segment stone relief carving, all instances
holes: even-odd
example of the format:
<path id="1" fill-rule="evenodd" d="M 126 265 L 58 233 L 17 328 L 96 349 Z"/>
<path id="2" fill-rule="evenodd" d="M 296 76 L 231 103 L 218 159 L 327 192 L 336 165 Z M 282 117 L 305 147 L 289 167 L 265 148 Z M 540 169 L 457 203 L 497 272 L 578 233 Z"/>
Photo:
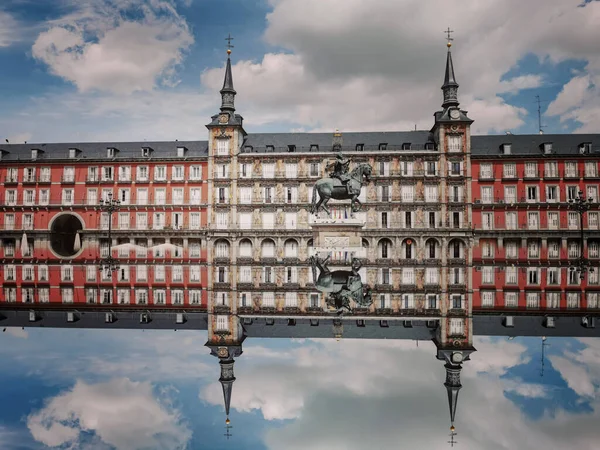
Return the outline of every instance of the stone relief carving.
<path id="1" fill-rule="evenodd" d="M 262 177 L 262 164 L 260 159 L 255 159 L 254 162 L 253 169 L 254 169 L 253 173 L 255 177 Z"/>
<path id="2" fill-rule="evenodd" d="M 298 224 L 301 228 L 305 228 L 308 224 L 308 211 L 305 209 L 300 209 L 298 212 Z"/>
<path id="3" fill-rule="evenodd" d="M 284 202 L 285 200 L 283 185 L 281 184 L 277 184 L 276 189 L 276 202 Z"/>
<path id="4" fill-rule="evenodd" d="M 305 183 L 301 183 L 303 184 L 300 184 L 299 193 L 299 202 L 304 203 L 308 202 L 308 189 L 306 184 Z"/>

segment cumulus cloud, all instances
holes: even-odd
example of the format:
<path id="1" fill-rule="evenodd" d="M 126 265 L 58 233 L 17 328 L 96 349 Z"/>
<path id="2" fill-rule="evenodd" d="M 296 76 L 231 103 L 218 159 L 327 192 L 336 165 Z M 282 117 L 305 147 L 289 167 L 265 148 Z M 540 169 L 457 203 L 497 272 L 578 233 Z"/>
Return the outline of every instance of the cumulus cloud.
<path id="1" fill-rule="evenodd" d="M 138 0 L 86 0 L 74 2 L 72 13 L 50 23 L 50 29 L 39 34 L 32 48 L 32 53 L 35 58 L 48 65 L 51 72 L 73 83 L 83 92 L 94 90 L 107 91 L 122 94 L 153 89 L 159 83 L 171 85 L 177 82 L 174 69 L 176 65 L 182 62 L 185 50 L 194 42 L 186 21 L 177 12 L 172 0 L 153 0 L 149 2 Z"/>
<path id="2" fill-rule="evenodd" d="M 42 409 L 28 416 L 27 425 L 34 438 L 41 443 L 53 447 L 67 445 L 78 449 L 85 433 L 93 433 L 104 443 L 120 450 L 156 449 L 173 450 L 185 448 L 191 436 L 191 432 L 182 422 L 178 411 L 170 407 L 155 396 L 152 385 L 147 382 L 134 382 L 124 378 L 97 384 L 88 384 L 80 380 L 69 390 L 49 400 Z"/>
<path id="3" fill-rule="evenodd" d="M 441 104 L 441 85 L 445 60 L 442 31 L 450 22 L 455 30 L 454 64 L 460 87 L 459 94 L 463 107 L 469 110 L 475 121 L 473 128 L 474 133 L 501 132 L 524 124 L 525 110 L 504 101 L 498 94 L 511 93 L 544 85 L 540 74 L 519 75 L 509 80 L 502 80 L 503 75 L 525 55 L 532 53 L 542 59 L 557 62 L 572 58 L 591 59 L 598 57 L 598 48 L 589 44 L 600 39 L 600 30 L 594 26 L 600 14 L 600 4 L 593 2 L 582 8 L 579 0 L 533 0 L 525 4 L 518 0 L 480 2 L 473 0 L 462 2 L 449 10 L 443 0 L 426 2 L 411 0 L 392 2 L 381 0 L 366 2 L 356 0 L 272 0 L 265 37 L 268 43 L 288 49 L 291 53 L 269 53 L 259 62 L 240 61 L 235 66 L 235 76 L 241 107 L 249 124 L 258 125 L 279 121 L 323 131 L 338 128 L 343 130 L 412 129 L 415 123 L 424 130 L 432 125 L 431 115 Z M 222 69 L 204 73 L 203 84 L 218 90 Z"/>
<path id="4" fill-rule="evenodd" d="M 9 13 L 5 11 L 0 10 L 0 48 L 9 46 L 20 39 L 20 27 L 18 21 Z"/>

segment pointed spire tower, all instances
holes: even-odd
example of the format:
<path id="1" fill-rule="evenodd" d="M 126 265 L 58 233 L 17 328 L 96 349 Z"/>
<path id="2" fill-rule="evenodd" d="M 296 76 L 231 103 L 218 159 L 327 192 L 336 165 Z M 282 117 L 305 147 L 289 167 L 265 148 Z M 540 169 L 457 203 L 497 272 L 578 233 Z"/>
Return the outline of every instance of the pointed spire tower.
<path id="1" fill-rule="evenodd" d="M 462 369 L 461 364 L 445 363 L 446 373 L 446 380 L 444 384 L 447 390 L 451 424 L 450 432 L 454 433 L 455 429 L 454 424 L 457 405 L 458 394 L 462 386 L 460 380 L 460 373 Z"/>
<path id="2" fill-rule="evenodd" d="M 456 81 L 452 59 L 451 48 L 453 39 L 450 36 L 451 30 L 448 30 L 447 55 L 444 83 L 441 88 L 443 92 L 443 101 L 442 108 L 458 107 L 459 103 L 457 93 L 459 85 Z"/>
<path id="3" fill-rule="evenodd" d="M 230 58 L 232 45 L 231 46 L 230 41 L 234 38 L 228 37 L 229 44 L 228 45 L 227 53 L 228 57 L 227 58 L 225 74 L 223 86 L 220 92 L 222 99 L 222 103 L 220 108 L 221 112 L 226 113 L 233 115 L 235 108 L 235 98 L 236 92 L 233 86 L 233 79 L 232 75 L 231 62 Z"/>
<path id="4" fill-rule="evenodd" d="M 236 379 L 234 375 L 234 358 L 227 358 L 229 359 L 219 361 L 221 371 L 221 375 L 219 381 L 222 386 L 226 416 L 226 424 L 229 425 L 230 423 L 229 416 L 230 410 L 231 398 L 233 383 Z"/>

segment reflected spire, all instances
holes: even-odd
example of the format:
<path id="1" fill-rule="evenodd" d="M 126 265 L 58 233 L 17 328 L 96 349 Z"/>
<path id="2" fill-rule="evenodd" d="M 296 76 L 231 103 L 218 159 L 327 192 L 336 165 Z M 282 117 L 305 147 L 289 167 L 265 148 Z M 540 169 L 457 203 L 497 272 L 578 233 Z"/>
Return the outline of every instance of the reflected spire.
<path id="1" fill-rule="evenodd" d="M 460 373 L 462 368 L 460 364 L 457 365 L 449 363 L 445 363 L 446 373 L 446 380 L 444 384 L 447 390 L 451 424 L 450 430 L 454 434 L 455 429 L 454 424 L 457 404 L 458 394 L 462 386 L 460 380 Z"/>
<path id="2" fill-rule="evenodd" d="M 234 362 L 233 358 L 230 358 L 226 360 L 220 360 L 219 362 L 221 370 L 221 375 L 219 381 L 222 386 L 224 399 L 224 403 L 226 415 L 226 425 L 230 424 L 229 418 L 231 398 L 233 383 L 236 379 L 234 375 Z"/>

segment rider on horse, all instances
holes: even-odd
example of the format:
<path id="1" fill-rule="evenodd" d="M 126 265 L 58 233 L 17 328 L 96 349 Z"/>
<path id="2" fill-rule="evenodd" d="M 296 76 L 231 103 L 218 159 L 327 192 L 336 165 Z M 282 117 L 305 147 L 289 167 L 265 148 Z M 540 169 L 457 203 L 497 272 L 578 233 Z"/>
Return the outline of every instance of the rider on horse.
<path id="1" fill-rule="evenodd" d="M 353 194 L 350 191 L 350 185 L 346 182 L 350 179 L 349 168 L 350 160 L 341 153 L 336 153 L 336 161 L 329 166 L 329 167 L 333 166 L 334 170 L 330 173 L 330 177 L 339 179 L 344 186 L 346 187 L 348 194 Z"/>

